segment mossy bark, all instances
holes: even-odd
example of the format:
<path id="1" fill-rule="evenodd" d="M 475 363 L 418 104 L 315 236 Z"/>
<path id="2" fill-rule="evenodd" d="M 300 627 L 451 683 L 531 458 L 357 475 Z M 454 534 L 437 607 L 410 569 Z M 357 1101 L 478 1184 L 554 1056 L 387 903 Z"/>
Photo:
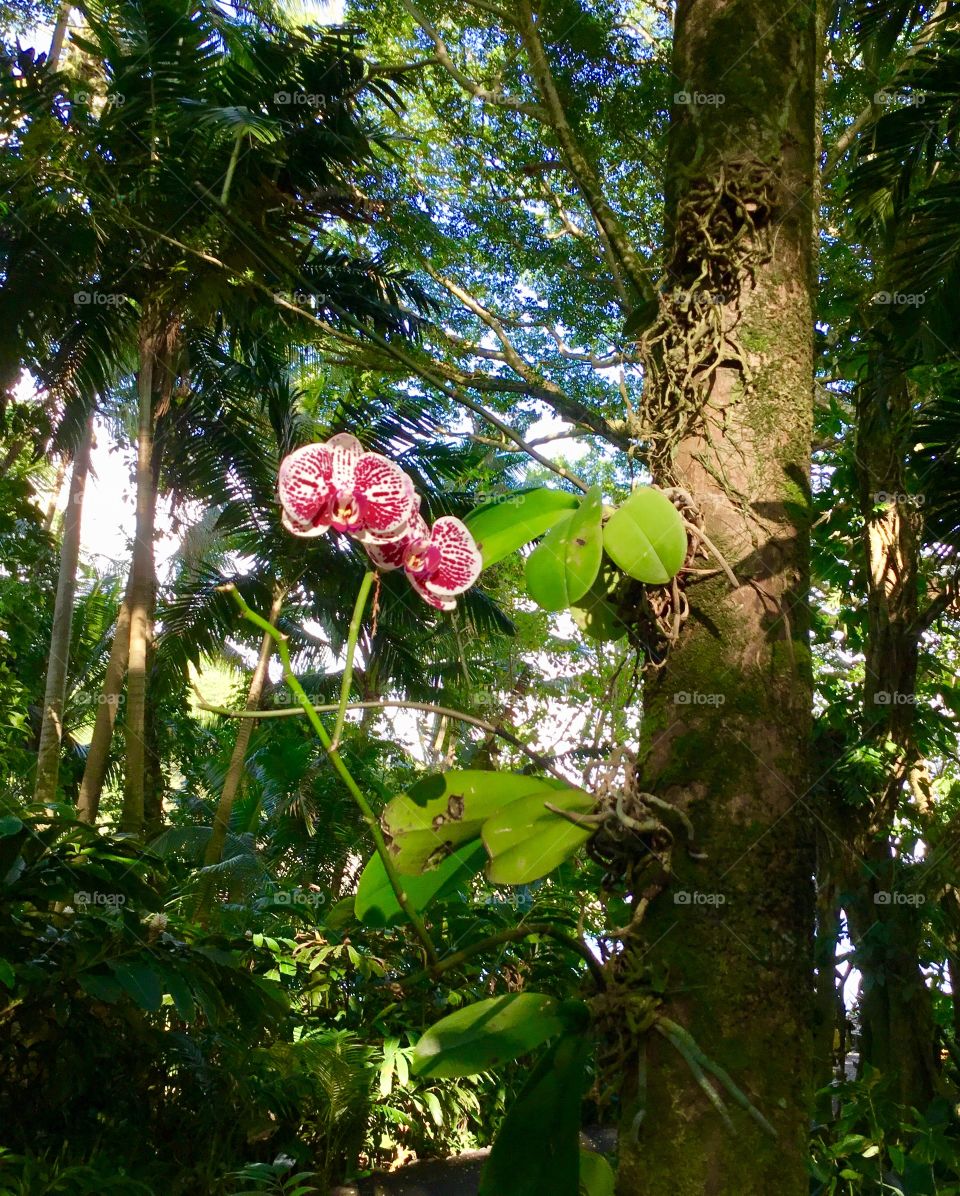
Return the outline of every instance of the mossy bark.
<path id="1" fill-rule="evenodd" d="M 738 1133 L 731 1135 L 680 1055 L 658 1034 L 648 1043 L 646 1114 L 636 1138 L 623 1126 L 617 1196 L 742 1196 L 807 1193 L 806 1148 L 811 1104 L 814 1013 L 812 947 L 814 908 L 812 839 L 807 803 L 812 696 L 808 636 L 809 463 L 812 423 L 812 255 L 817 13 L 813 4 L 784 11 L 761 0 L 679 0 L 673 65 L 678 88 L 695 99 L 675 106 L 667 192 L 674 229 L 686 196 L 708 192 L 713 180 L 765 180 L 762 201 L 730 206 L 729 221 L 744 221 L 744 246 L 756 252 L 725 303 L 724 324 L 736 349 L 724 354 L 704 387 L 700 422 L 675 449 L 669 479 L 689 491 L 703 511 L 706 531 L 742 581 L 735 590 L 721 574 L 687 587 L 692 613 L 680 642 L 646 693 L 644 787 L 687 811 L 706 861 L 674 851 L 672 884 L 651 906 L 638 937 L 627 942 L 622 975 L 663 994 L 663 1012 L 689 1030 L 705 1053 L 722 1066 L 777 1130 L 776 1142 L 723 1092 Z M 672 248 L 680 286 L 698 272 L 696 239 Z M 637 1094 L 627 1086 L 624 1111 L 635 1111 Z"/>

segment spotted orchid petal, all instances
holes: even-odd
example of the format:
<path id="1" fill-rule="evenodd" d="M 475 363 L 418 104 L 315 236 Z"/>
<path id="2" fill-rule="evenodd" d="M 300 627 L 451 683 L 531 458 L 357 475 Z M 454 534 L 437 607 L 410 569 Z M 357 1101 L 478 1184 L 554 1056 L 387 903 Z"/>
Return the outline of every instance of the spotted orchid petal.
<path id="1" fill-rule="evenodd" d="M 419 512 L 415 511 L 407 528 L 400 538 L 390 542 L 378 543 L 368 539 L 364 541 L 364 546 L 374 566 L 384 572 L 400 569 L 405 565 L 407 553 L 412 543 L 423 540 L 429 540 L 430 534 L 429 527 Z"/>
<path id="2" fill-rule="evenodd" d="M 445 597 L 432 593 L 414 576 L 408 573 L 408 579 L 413 589 L 429 604 L 439 610 L 450 611 L 456 608 L 456 597 Z"/>
<path id="3" fill-rule="evenodd" d="M 324 533 L 329 528 L 329 521 L 323 518 L 325 507 L 334 493 L 333 478 L 333 456 L 325 444 L 311 444 L 296 450 L 284 459 L 280 467 L 278 483 L 284 526 L 297 535 L 315 535 Z"/>
<path id="4" fill-rule="evenodd" d="M 418 506 L 412 482 L 403 470 L 385 457 L 372 453 L 364 453 L 358 461 L 354 473 L 353 491 L 359 500 L 363 523 L 357 538 L 375 543 L 388 543 L 404 535 Z"/>
<path id="5" fill-rule="evenodd" d="M 322 522 L 304 525 L 292 520 L 286 511 L 282 509 L 281 516 L 282 525 L 287 531 L 300 538 L 313 538 L 325 534 L 329 529 L 329 524 Z"/>
<path id="6" fill-rule="evenodd" d="M 404 556 L 404 568 L 414 589 L 426 601 L 438 609 L 451 610 L 456 606 L 456 596 L 474 584 L 482 569 L 482 557 L 470 532 L 460 520 L 450 516 L 443 516 L 437 520 L 427 535 L 425 523 L 409 538 Z"/>
<path id="7" fill-rule="evenodd" d="M 284 526 L 295 535 L 305 537 L 320 535 L 331 528 L 374 543 L 392 543 L 403 536 L 419 504 L 412 483 L 401 468 L 380 454 L 365 452 L 357 437 L 342 432 L 323 444 L 308 445 L 290 454 L 281 465 L 278 485 Z"/>
<path id="8" fill-rule="evenodd" d="M 423 579 L 425 588 L 437 597 L 446 598 L 463 593 L 475 583 L 483 567 L 482 556 L 471 533 L 464 523 L 452 516 L 443 516 L 434 523 L 431 533 L 431 545 L 439 551 L 439 566 Z"/>

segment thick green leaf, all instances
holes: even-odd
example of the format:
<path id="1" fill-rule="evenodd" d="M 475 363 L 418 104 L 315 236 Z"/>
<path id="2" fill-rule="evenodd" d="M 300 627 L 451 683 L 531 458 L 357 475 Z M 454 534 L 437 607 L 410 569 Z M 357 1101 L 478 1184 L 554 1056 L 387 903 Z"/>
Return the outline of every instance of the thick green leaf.
<path id="1" fill-rule="evenodd" d="M 538 1064 L 502 1123 L 491 1153 L 482 1173 L 479 1196 L 569 1196 L 579 1196 L 580 1152 L 579 1139 L 581 1099 L 585 1082 L 585 1068 L 589 1045 L 586 1036 L 562 1037 Z"/>
<path id="2" fill-rule="evenodd" d="M 556 788 L 556 782 L 540 778 L 488 770 L 459 770 L 427 777 L 390 801 L 382 813 L 381 821 L 395 865 L 404 875 L 415 875 L 440 862 L 458 847 L 477 837 L 485 820 L 509 803 L 529 794 Z"/>
<path id="3" fill-rule="evenodd" d="M 563 610 L 585 595 L 597 577 L 603 553 L 603 538 L 601 524 L 603 501 L 599 487 L 593 487 L 577 510 L 554 525 L 526 561 L 525 578 L 528 592 L 541 607 L 548 610 Z"/>
<path id="4" fill-rule="evenodd" d="M 403 890 L 419 914 L 432 901 L 454 891 L 482 868 L 485 856 L 483 845 L 473 840 L 453 853 L 435 869 L 416 876 L 404 877 Z M 375 853 L 365 867 L 359 881 L 355 902 L 355 913 L 360 920 L 372 926 L 387 926 L 405 920 L 406 916 L 398 903 L 380 856 Z"/>
<path id="5" fill-rule="evenodd" d="M 582 790 L 573 789 L 545 794 L 538 794 L 518 801 L 485 822 L 481 833 L 490 858 L 485 873 L 492 884 L 517 885 L 527 884 L 548 874 L 576 852 L 591 836 L 593 828 L 579 826 L 544 807 L 545 800 L 560 808 L 583 814 L 591 812 L 595 804 L 595 800 Z"/>
<path id="6" fill-rule="evenodd" d="M 13 990 L 15 983 L 15 972 L 13 967 L 7 960 L 0 958 L 0 982 L 7 988 Z"/>
<path id="7" fill-rule="evenodd" d="M 5 837 L 17 834 L 22 828 L 24 824 L 19 817 L 12 815 L 7 815 L 0 818 L 0 837 Z"/>
<path id="8" fill-rule="evenodd" d="M 603 1155 L 581 1148 L 579 1177 L 580 1191 L 579 1196 L 614 1196 L 615 1184 L 615 1173 Z"/>
<path id="9" fill-rule="evenodd" d="M 616 591 L 624 577 L 609 560 L 605 560 L 593 584 L 584 596 L 571 606 L 570 611 L 575 623 L 588 638 L 600 641 L 617 641 L 627 634 L 628 627 L 618 612 L 616 601 Z"/>
<path id="10" fill-rule="evenodd" d="M 459 1077 L 477 1074 L 524 1055 L 566 1028 L 559 1001 L 547 995 L 526 992 L 509 994 L 482 1001 L 459 1009 L 431 1027 L 419 1040 L 413 1053 L 413 1072 L 421 1076 Z"/>
<path id="11" fill-rule="evenodd" d="M 496 498 L 478 507 L 466 517 L 465 522 L 473 535 L 482 554 L 484 567 L 492 565 L 544 533 L 566 513 L 577 506 L 577 497 L 568 492 L 539 487 Z"/>
<path id="12" fill-rule="evenodd" d="M 652 487 L 638 487 L 610 518 L 604 527 L 603 540 L 605 551 L 622 571 L 645 584 L 660 585 L 667 584 L 682 566 L 687 550 L 687 537 L 681 516 L 663 492 Z"/>

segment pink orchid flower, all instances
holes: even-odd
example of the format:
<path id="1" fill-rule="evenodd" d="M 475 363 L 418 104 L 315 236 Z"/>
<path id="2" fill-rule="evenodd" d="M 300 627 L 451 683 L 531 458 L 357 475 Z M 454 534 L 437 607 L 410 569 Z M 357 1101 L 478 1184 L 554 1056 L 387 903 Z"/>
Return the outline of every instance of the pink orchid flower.
<path id="1" fill-rule="evenodd" d="M 417 511 L 402 539 L 386 544 L 366 543 L 366 549 L 374 564 L 380 569 L 386 571 L 403 567 L 415 591 L 431 605 L 440 610 L 453 610 L 456 605 L 456 597 L 474 585 L 482 569 L 482 557 L 469 530 L 459 519 L 449 516 L 439 517 L 431 529 Z"/>
<path id="2" fill-rule="evenodd" d="M 358 439 L 350 434 L 338 434 L 323 444 L 312 444 L 294 451 L 283 460 L 279 473 L 279 489 L 283 525 L 295 535 L 306 538 L 323 534 L 331 528 L 347 533 L 364 542 L 391 543 L 404 535 L 418 505 L 412 482 L 402 469 L 382 455 L 364 450 Z"/>

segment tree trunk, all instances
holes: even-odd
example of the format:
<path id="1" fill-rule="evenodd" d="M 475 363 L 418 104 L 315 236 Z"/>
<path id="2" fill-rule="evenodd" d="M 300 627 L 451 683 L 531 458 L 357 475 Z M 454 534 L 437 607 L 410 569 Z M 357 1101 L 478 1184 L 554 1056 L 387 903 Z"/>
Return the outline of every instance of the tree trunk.
<path id="1" fill-rule="evenodd" d="M 63 707 L 65 699 L 79 555 L 84 491 L 89 470 L 94 434 L 93 414 L 91 414 L 74 457 L 68 503 L 64 518 L 58 584 L 56 594 L 39 743 L 34 801 L 46 804 L 56 800 L 60 761 Z"/>
<path id="2" fill-rule="evenodd" d="M 154 484 L 153 453 L 154 414 L 153 405 L 154 375 L 157 364 L 157 342 L 150 334 L 141 337 L 138 383 L 139 420 L 138 425 L 137 489 L 136 527 L 131 569 L 129 645 L 125 734 L 126 738 L 126 764 L 124 798 L 121 816 L 121 830 L 134 834 L 143 832 L 145 805 L 146 703 L 147 661 L 155 587 L 155 570 L 153 545 L 156 489 Z"/>
<path id="3" fill-rule="evenodd" d="M 72 8 L 71 4 L 64 3 L 59 8 L 54 29 L 51 46 L 47 61 L 47 69 L 51 71 L 57 70 L 62 53 L 68 28 L 70 15 Z"/>
<path id="4" fill-rule="evenodd" d="M 666 875 L 634 885 L 633 899 L 652 898 L 645 920 L 627 940 L 618 971 L 624 990 L 624 1020 L 642 1029 L 645 1010 L 657 1009 L 689 1032 L 707 1057 L 721 1066 L 777 1131 L 776 1141 L 715 1081 L 736 1129 L 731 1135 L 682 1055 L 661 1034 L 647 1034 L 645 1086 L 627 1076 L 618 1196 L 805 1196 L 813 1053 L 814 860 L 808 804 L 812 690 L 808 636 L 808 577 L 813 356 L 813 204 L 818 18 L 813 4 L 784 10 L 761 0 L 678 0 L 672 71 L 678 87 L 667 167 L 671 252 L 659 316 L 643 341 L 647 366 L 644 399 L 657 481 L 688 491 L 704 516 L 705 530 L 741 579 L 735 589 L 722 573 L 689 585 L 690 616 L 659 677 L 646 685 L 641 787 L 688 814 L 705 861 L 674 847 Z"/>
<path id="5" fill-rule="evenodd" d="M 129 637 L 131 606 L 131 579 L 129 579 L 118 614 L 111 651 L 100 695 L 93 733 L 89 747 L 77 805 L 80 820 L 92 825 L 96 822 L 100 800 L 109 762 L 109 754 L 129 653 Z"/>
<path id="6" fill-rule="evenodd" d="M 163 798 L 165 787 L 165 779 L 159 732 L 159 722 L 153 710 L 152 696 L 156 689 L 153 679 L 156 649 L 151 627 L 151 639 L 148 648 L 148 682 L 146 692 L 145 738 L 145 783 L 144 806 L 145 836 L 149 839 L 159 834 L 163 823 Z M 155 592 L 151 605 L 155 605 Z"/>
<path id="7" fill-rule="evenodd" d="M 889 358 L 883 346 L 883 331 L 878 331 L 867 380 L 858 392 L 856 445 L 853 457 L 863 521 L 862 545 L 867 602 L 863 719 L 867 739 L 882 750 L 889 743 L 896 749 L 882 792 L 864 795 L 868 799 L 852 814 L 855 830 L 847 884 L 849 925 L 863 979 L 859 1001 L 861 1067 L 876 1067 L 886 1078 L 894 1098 L 905 1107 L 926 1108 L 939 1081 L 932 1000 L 919 964 L 924 918 L 922 894 L 916 892 L 894 849 L 895 823 L 916 754 L 914 738 L 915 696 L 921 628 L 919 617 L 919 510 L 906 491 L 906 455 L 913 438 L 914 405 L 901 364 Z"/>
<path id="8" fill-rule="evenodd" d="M 254 719 L 240 719 L 235 743 L 225 776 L 224 783 L 203 861 L 205 868 L 220 863 L 229 828 L 232 809 L 242 781 L 245 759 L 255 724 Z M 265 634 L 262 639 L 258 659 L 251 678 L 244 710 L 253 711 L 259 710 L 268 674 L 268 668 L 273 649 L 273 638 Z M 202 920 L 208 912 L 215 886 L 208 875 L 201 883 L 197 904 L 197 916 Z M 275 625 L 281 612 L 285 591 L 277 588 L 268 620 Z"/>

